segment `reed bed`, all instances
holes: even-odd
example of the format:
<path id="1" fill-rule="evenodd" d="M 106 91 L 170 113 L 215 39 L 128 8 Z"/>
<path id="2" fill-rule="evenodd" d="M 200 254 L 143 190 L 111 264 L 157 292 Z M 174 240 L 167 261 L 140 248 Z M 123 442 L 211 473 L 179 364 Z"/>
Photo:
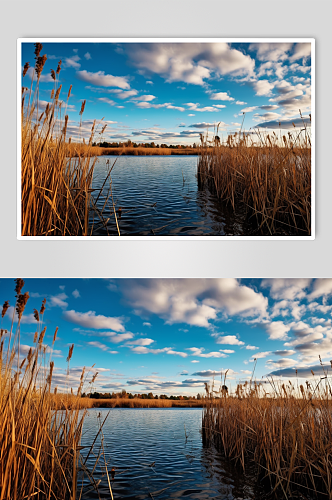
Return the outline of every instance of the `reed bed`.
<path id="1" fill-rule="evenodd" d="M 203 439 L 206 444 L 214 444 L 226 458 L 230 459 L 244 470 L 254 468 L 258 481 L 273 498 L 292 498 L 295 493 L 302 493 L 301 498 L 332 499 L 332 395 L 331 386 L 326 374 L 321 379 L 301 385 L 291 383 L 278 385 L 271 380 L 274 390 L 274 394 L 267 394 L 261 385 L 248 383 L 238 386 L 235 394 L 231 397 L 224 391 L 217 398 L 213 388 L 207 387 L 202 423 L 203 431 Z"/>
<path id="2" fill-rule="evenodd" d="M 134 147 L 129 147 L 107 148 L 102 148 L 97 146 L 100 155 L 137 155 L 141 156 L 160 155 L 162 156 L 167 155 L 198 155 L 199 149 L 188 148 L 184 149 L 168 148 L 156 148 Z"/>
<path id="3" fill-rule="evenodd" d="M 92 398 L 81 398 L 79 402 L 82 408 L 161 408 L 182 407 L 180 408 L 189 407 L 203 407 L 202 401 L 190 400 L 183 401 L 179 400 L 152 399 L 130 398 L 95 399 Z"/>
<path id="4" fill-rule="evenodd" d="M 258 130 L 258 140 L 254 139 L 252 135 L 244 133 L 228 137 L 227 142 L 223 144 L 218 140 L 214 140 L 212 146 L 202 135 L 198 166 L 198 183 L 201 188 L 206 187 L 229 205 L 236 211 L 237 206 L 244 206 L 256 232 L 265 235 L 311 235 L 311 141 L 308 129 L 304 123 L 302 130 L 279 136 L 274 132 L 265 136 L 261 135 Z"/>
<path id="5" fill-rule="evenodd" d="M 48 104 L 39 100 L 40 80 L 47 57 L 41 54 L 42 44 L 36 42 L 35 49 L 36 61 L 31 80 L 30 88 L 24 86 L 24 80 L 29 69 L 29 62 L 24 65 L 21 110 L 21 236 L 74 236 L 81 235 L 86 236 L 93 231 L 89 226 L 89 211 L 97 211 L 93 201 L 91 188 L 94 170 L 97 159 L 98 149 L 91 147 L 96 130 L 96 120 L 92 125 L 90 137 L 85 144 L 72 144 L 67 132 L 70 122 L 67 112 L 72 87 L 71 85 L 64 101 L 60 99 L 62 87 L 58 79 L 61 69 L 61 60 L 56 71 L 50 70 L 54 84 Z M 79 136 L 82 134 L 82 116 L 87 102 L 83 101 L 80 110 Z M 99 133 L 103 133 L 106 128 L 105 124 Z"/>
<path id="6" fill-rule="evenodd" d="M 86 468 L 87 457 L 83 459 L 80 452 L 84 448 L 80 446 L 83 423 L 86 413 L 79 404 L 81 392 L 85 381 L 84 371 L 76 394 L 63 395 L 61 407 L 54 405 L 55 394 L 51 392 L 52 379 L 54 368 L 52 353 L 57 334 L 57 328 L 54 334 L 52 345 L 48 348 L 43 342 L 46 331 L 43 322 L 46 301 L 43 301 L 40 311 L 35 310 L 37 329 L 33 345 L 25 357 L 20 355 L 20 327 L 23 313 L 29 297 L 28 293 L 21 293 L 25 281 L 16 279 L 16 302 L 15 307 L 18 318 L 16 329 L 13 315 L 11 331 L 1 329 L 0 358 L 0 500 L 75 500 L 81 497 L 83 490 L 78 488 L 77 483 L 78 475 L 88 476 L 93 485 L 93 475 Z M 9 303 L 5 301 L 2 311 L 2 319 L 8 313 Z M 86 457 L 93 453 L 93 445 L 84 451 Z M 67 358 L 68 366 L 73 353 L 73 346 L 71 346 Z"/>

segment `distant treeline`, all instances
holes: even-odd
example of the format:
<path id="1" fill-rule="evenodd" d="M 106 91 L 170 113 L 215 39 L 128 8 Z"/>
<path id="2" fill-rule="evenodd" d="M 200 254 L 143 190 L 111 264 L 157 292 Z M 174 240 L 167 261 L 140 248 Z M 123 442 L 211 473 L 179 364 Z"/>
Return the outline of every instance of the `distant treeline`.
<path id="1" fill-rule="evenodd" d="M 147 394 L 136 394 L 128 393 L 124 390 L 120 391 L 122 392 L 117 393 L 113 392 L 111 393 L 107 393 L 93 392 L 88 394 L 84 393 L 82 395 L 83 399 L 85 397 L 93 399 L 150 399 L 178 400 L 182 401 L 193 400 L 201 400 L 202 398 L 201 394 L 198 393 L 197 396 L 172 396 L 174 395 L 169 396 L 164 394 L 160 395 L 155 395 L 151 392 Z"/>

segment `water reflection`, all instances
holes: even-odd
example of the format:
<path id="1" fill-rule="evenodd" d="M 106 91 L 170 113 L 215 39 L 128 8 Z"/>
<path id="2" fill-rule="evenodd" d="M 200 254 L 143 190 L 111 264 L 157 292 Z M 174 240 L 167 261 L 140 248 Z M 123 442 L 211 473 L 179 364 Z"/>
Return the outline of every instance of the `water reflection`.
<path id="1" fill-rule="evenodd" d="M 111 482 L 114 499 L 130 499 L 141 500 L 151 498 L 160 500 L 169 498 L 248 500 L 255 498 L 252 486 L 249 479 L 223 463 L 219 454 L 211 448 L 203 448 L 200 430 L 202 409 L 112 409 L 104 428 L 104 437 L 105 455 L 112 478 Z M 83 444 L 90 444 L 96 432 L 98 410 L 89 410 L 89 415 L 84 425 Z M 101 467 L 95 471 L 94 479 L 100 482 L 98 489 L 101 498 L 110 498 L 105 468 Z M 91 486 L 86 480 L 83 499 L 88 500 L 98 498 L 98 493 L 91 490 Z M 88 460 L 88 467 L 93 468 L 94 458 Z M 106 415 L 107 410 L 101 410 L 101 419 Z"/>
<path id="2" fill-rule="evenodd" d="M 94 225 L 94 235 L 118 235 L 118 230 L 115 222 L 114 209 L 115 209 L 120 232 L 122 236 L 130 235 L 161 236 L 186 236 L 247 235 L 252 233 L 252 228 L 246 223 L 244 210 L 239 207 L 236 215 L 207 190 L 198 188 L 196 175 L 197 167 L 197 156 L 185 156 L 181 157 L 173 156 L 123 156 L 118 158 L 111 175 L 112 179 L 112 190 L 113 198 L 106 200 L 110 192 L 109 181 L 104 185 L 103 195 L 99 197 L 97 204 L 98 209 L 103 211 L 103 216 L 105 220 L 109 219 L 106 227 L 98 217 L 90 218 L 90 225 Z M 101 188 L 110 167 L 114 163 L 114 158 L 100 157 L 96 165 L 92 189 Z"/>

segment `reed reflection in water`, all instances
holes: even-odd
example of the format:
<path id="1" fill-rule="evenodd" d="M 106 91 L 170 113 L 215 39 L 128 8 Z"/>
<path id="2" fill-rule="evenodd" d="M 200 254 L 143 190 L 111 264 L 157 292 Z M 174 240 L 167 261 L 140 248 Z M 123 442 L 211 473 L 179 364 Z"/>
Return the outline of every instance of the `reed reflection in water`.
<path id="1" fill-rule="evenodd" d="M 112 192 L 121 236 L 139 235 L 144 236 L 209 236 L 232 235 L 248 235 L 252 234 L 252 228 L 245 221 L 244 211 L 240 206 L 235 214 L 206 189 L 199 189 L 196 175 L 198 158 L 194 156 L 120 156 L 117 160 L 112 172 Z M 110 218 L 106 229 L 101 222 L 95 217 L 93 234 L 97 236 L 118 235 L 113 211 L 112 198 L 108 199 L 108 204 L 104 206 L 109 188 L 108 180 L 103 190 L 104 196 L 99 197 L 97 205 L 98 209 L 103 211 L 105 219 Z M 102 156 L 98 158 L 94 173 L 92 189 L 100 189 L 115 158 Z M 90 218 L 90 225 L 94 222 Z"/>
<path id="2" fill-rule="evenodd" d="M 202 409 L 126 409 L 111 409 L 103 430 L 105 454 L 109 472 L 112 477 L 111 483 L 114 499 L 124 499 L 141 500 L 151 498 L 158 500 L 174 498 L 229 500 L 250 500 L 255 498 L 254 491 L 251 480 L 222 461 L 220 455 L 212 448 L 203 448 L 201 430 Z M 90 444 L 96 433 L 99 411 L 101 420 L 105 418 L 108 410 L 92 409 L 84 422 L 82 445 Z M 95 471 L 94 478 L 96 482 L 101 481 L 98 487 L 101 498 L 110 498 L 103 458 L 100 470 Z M 98 499 L 98 494 L 86 482 L 84 500 Z M 88 466 L 93 467 L 94 461 L 93 457 L 88 462 Z"/>

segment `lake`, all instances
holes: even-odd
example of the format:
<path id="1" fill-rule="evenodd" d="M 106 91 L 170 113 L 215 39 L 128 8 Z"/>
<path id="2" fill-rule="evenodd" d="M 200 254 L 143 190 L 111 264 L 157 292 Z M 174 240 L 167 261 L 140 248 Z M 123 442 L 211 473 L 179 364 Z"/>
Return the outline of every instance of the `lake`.
<path id="1" fill-rule="evenodd" d="M 114 499 L 129 499 L 136 500 L 153 499 L 157 500 L 183 498 L 187 499 L 250 500 L 256 498 L 251 480 L 226 463 L 214 449 L 203 447 L 201 434 L 202 410 L 190 408 L 144 409 L 128 409 L 120 408 L 111 410 L 103 429 L 105 452 L 109 472 L 114 467 L 114 478 L 111 483 Z M 82 445 L 91 445 L 98 428 L 98 414 L 103 421 L 109 409 L 92 409 L 86 418 L 83 429 Z M 101 480 L 99 487 L 100 498 L 110 499 L 107 478 L 98 467 L 94 474 L 95 481 Z M 83 499 L 88 500 L 98 498 L 98 493 L 91 491 L 84 494 Z M 88 459 L 88 467 L 93 469 L 94 459 Z M 85 491 L 90 490 L 89 483 L 85 482 Z"/>
<path id="2" fill-rule="evenodd" d="M 198 156 L 119 156 L 111 174 L 113 199 L 115 204 L 121 236 L 197 236 L 248 235 L 252 234 L 252 227 L 245 221 L 245 210 L 239 208 L 235 214 L 206 189 L 199 189 L 196 175 Z M 94 236 L 118 235 L 115 219 L 112 213 L 112 198 L 104 208 L 109 189 L 109 182 L 107 182 L 97 203 L 98 210 L 103 210 L 104 219 L 110 218 L 106 230 L 98 217 L 90 218 L 90 225 L 94 224 Z M 103 156 L 98 158 L 94 173 L 92 189 L 100 189 L 115 159 L 116 158 Z"/>

